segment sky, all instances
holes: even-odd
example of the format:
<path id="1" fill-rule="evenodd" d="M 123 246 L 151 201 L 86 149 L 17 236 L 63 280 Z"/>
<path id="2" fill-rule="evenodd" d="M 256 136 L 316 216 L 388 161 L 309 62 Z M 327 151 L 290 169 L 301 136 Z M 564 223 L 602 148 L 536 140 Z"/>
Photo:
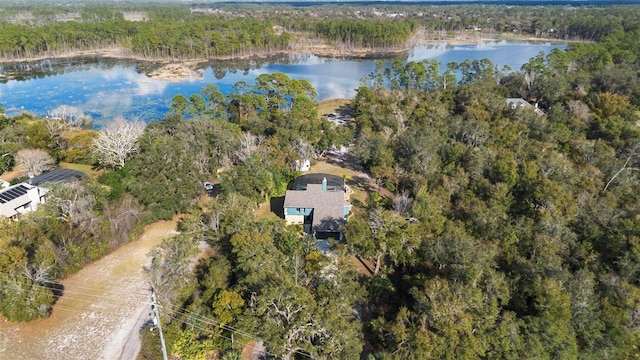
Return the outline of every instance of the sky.
<path id="1" fill-rule="evenodd" d="M 107 4 L 112 3 L 162 3 L 185 4 L 208 4 L 236 2 L 269 3 L 368 3 L 398 3 L 396 4 L 409 3 L 440 4 L 452 4 L 475 3 L 500 4 L 536 5 L 543 4 L 573 4 L 577 5 L 582 4 L 640 4 L 640 0 L 402 0 L 398 1 L 388 0 L 0 0 L 0 4 L 31 4 L 39 2 L 56 3 L 103 3 Z"/>

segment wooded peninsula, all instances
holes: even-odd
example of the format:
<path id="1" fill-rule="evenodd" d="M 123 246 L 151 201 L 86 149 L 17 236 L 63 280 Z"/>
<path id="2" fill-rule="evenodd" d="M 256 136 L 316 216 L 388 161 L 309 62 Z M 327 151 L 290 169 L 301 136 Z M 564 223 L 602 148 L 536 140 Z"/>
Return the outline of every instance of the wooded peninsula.
<path id="1" fill-rule="evenodd" d="M 156 60 L 217 59 L 307 52 L 326 56 L 345 55 L 362 56 L 407 50 L 415 44 L 430 41 L 475 41 L 494 37 L 597 41 L 605 36 L 622 30 L 639 15 L 636 7 L 606 7 L 608 16 L 602 16 L 603 8 L 526 7 L 486 6 L 482 5 L 444 6 L 381 5 L 376 7 L 328 5 L 312 7 L 237 5 L 195 6 L 124 3 L 118 6 L 73 3 L 62 8 L 54 5 L 40 4 L 4 6 L 0 15 L 0 61 L 30 60 L 90 53 L 100 51 L 112 56 Z"/>
<path id="2" fill-rule="evenodd" d="M 454 37 L 460 34 L 521 34 L 548 39 L 576 40 L 563 49 L 536 56 L 516 71 L 499 69 L 487 59 L 444 64 L 434 61 L 382 63 L 362 81 L 355 98 L 327 109 L 317 102 L 315 90 L 307 81 L 292 79 L 281 73 L 261 74 L 254 83 L 238 82 L 227 96 L 211 83 L 199 93 L 174 96 L 169 114 L 148 124 L 118 118 L 101 130 L 90 129 L 90 120 L 67 117 L 38 118 L 28 113 L 8 117 L 0 106 L 0 173 L 38 174 L 59 165 L 84 171 L 82 180 L 48 186 L 47 200 L 34 211 L 0 221 L 0 315 L 10 322 L 25 322 L 49 316 L 57 299 L 65 294 L 58 281 L 139 235 L 143 225 L 180 214 L 178 233 L 154 251 L 148 274 L 162 312 L 161 321 L 168 352 L 173 359 L 240 359 L 248 344 L 263 343 L 265 356 L 287 359 L 632 359 L 640 356 L 640 6 L 579 7 L 555 6 L 338 6 L 299 7 L 254 5 L 178 6 L 127 3 L 125 7 L 98 5 L 58 6 L 3 5 L 0 14 L 0 56 L 19 60 L 115 46 L 133 57 L 182 59 L 255 55 L 317 44 L 382 52 L 406 47 L 416 35 Z M 324 252 L 304 225 L 286 225 L 282 201 L 305 160 L 341 178 L 350 196 L 351 210 Z M 158 335 L 147 328 L 140 334 L 143 344 L 138 359 L 159 359 L 162 355 Z M 27 176 L 12 180 L 12 186 L 28 180 Z M 349 121 L 329 121 L 338 116 Z"/>

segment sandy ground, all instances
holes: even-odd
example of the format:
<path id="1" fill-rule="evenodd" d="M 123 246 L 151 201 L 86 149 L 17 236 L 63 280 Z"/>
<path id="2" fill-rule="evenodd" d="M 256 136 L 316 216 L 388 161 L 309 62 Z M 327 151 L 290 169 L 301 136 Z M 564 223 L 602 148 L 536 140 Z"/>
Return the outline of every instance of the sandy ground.
<path id="1" fill-rule="evenodd" d="M 26 172 L 22 170 L 13 170 L 15 171 L 11 171 L 0 174 L 0 179 L 9 182 L 14 179 L 22 176 L 26 174 Z"/>
<path id="2" fill-rule="evenodd" d="M 197 65 L 201 62 L 197 61 L 189 61 L 182 63 L 173 63 L 167 64 L 149 73 L 148 77 L 160 80 L 176 82 L 174 81 L 181 81 L 185 79 L 198 80 L 202 79 L 204 71 L 201 69 L 197 69 Z"/>
<path id="3" fill-rule="evenodd" d="M 137 240 L 121 247 L 110 254 L 84 268 L 79 272 L 63 280 L 64 294 L 54 306 L 52 315 L 48 318 L 23 324 L 10 323 L 0 317 L 0 359 L 12 360 L 33 359 L 135 359 L 140 347 L 138 336 L 140 327 L 148 320 L 150 293 L 143 267 L 148 260 L 147 253 L 165 238 L 175 233 L 176 220 L 158 222 L 148 226 L 141 237 Z"/>

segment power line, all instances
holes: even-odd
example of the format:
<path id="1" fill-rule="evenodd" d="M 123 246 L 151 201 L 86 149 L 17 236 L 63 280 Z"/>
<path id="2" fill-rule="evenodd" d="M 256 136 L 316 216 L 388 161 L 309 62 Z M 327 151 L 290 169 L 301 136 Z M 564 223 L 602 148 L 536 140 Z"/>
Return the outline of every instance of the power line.
<path id="1" fill-rule="evenodd" d="M 114 290 L 114 289 L 122 287 L 122 282 L 117 283 L 113 283 L 105 282 L 109 285 L 105 288 L 96 287 L 92 287 L 81 285 L 71 284 L 67 284 L 60 282 L 50 280 L 46 280 L 45 283 L 55 284 L 59 284 L 66 288 L 67 287 L 73 287 L 90 290 L 103 291 Z M 31 280 L 31 278 L 22 273 L 18 272 L 14 273 L 5 271 L 0 271 L 0 274 L 3 274 L 12 276 L 16 276 Z M 146 288 L 144 289 L 147 291 L 150 289 Z M 142 293 L 139 295 L 147 295 Z"/>
<path id="2" fill-rule="evenodd" d="M 118 287 L 122 287 L 122 282 L 115 283 L 108 281 L 103 281 L 108 285 L 105 287 L 92 287 L 84 285 L 70 284 L 66 284 L 62 281 L 58 282 L 58 281 L 46 279 L 45 282 L 55 284 L 59 284 L 64 286 L 68 286 L 80 288 L 84 289 L 100 291 L 111 290 Z M 24 274 L 24 272 L 18 271 L 19 272 L 0 271 L 0 274 L 3 274 L 13 276 L 22 277 L 31 280 L 32 278 Z"/>
<path id="3" fill-rule="evenodd" d="M 69 298 L 68 294 L 72 294 L 100 299 L 110 299 L 119 302 L 123 298 L 120 296 L 108 296 L 104 294 L 105 290 L 96 288 L 84 287 L 87 289 L 93 289 L 101 293 L 98 294 L 94 293 L 72 290 L 65 287 L 60 288 L 53 286 L 49 286 L 46 284 L 56 285 L 56 282 L 48 281 L 43 284 L 35 282 L 28 277 L 20 274 L 8 274 L 24 279 L 20 280 L 16 278 L 8 279 L 4 279 L 5 282 L 12 282 L 27 286 L 37 285 L 41 288 L 51 290 L 56 298 L 61 299 Z M 133 295 L 148 296 L 149 289 L 144 289 L 148 292 L 142 293 L 133 293 Z M 121 294 L 125 289 L 127 294 L 132 294 L 129 289 L 120 288 L 120 292 Z M 118 289 L 116 288 L 112 288 L 111 291 Z M 61 293 L 61 295 L 56 295 L 57 293 Z M 4 281 L 1 277 L 0 281 Z"/>
<path id="4" fill-rule="evenodd" d="M 269 343 L 261 338 L 257 336 L 252 334 L 225 324 L 222 324 L 214 319 L 203 316 L 177 306 L 174 306 L 173 309 L 167 309 L 172 312 L 177 312 L 192 319 L 211 325 L 213 325 L 234 333 L 237 333 L 241 335 L 252 339 L 257 341 L 261 341 L 265 344 Z M 312 359 L 312 356 L 296 349 L 295 353 L 306 357 Z M 196 326 L 188 322 L 183 319 L 178 318 L 173 315 L 169 315 L 175 319 L 196 327 Z M 233 339 L 219 335 L 232 341 Z M 277 357 L 275 354 L 266 353 Z M 197 327 L 198 328 L 204 331 L 204 329 Z"/>
<path id="5" fill-rule="evenodd" d="M 163 357 L 164 360 L 168 360 L 167 354 L 166 347 L 163 334 L 162 331 L 161 322 L 159 314 L 159 311 L 156 302 L 156 298 L 155 291 L 152 286 L 151 298 L 152 302 L 151 305 L 152 309 L 154 312 L 154 323 L 158 328 L 161 342 Z"/>
<path id="6" fill-rule="evenodd" d="M 0 283 L 3 282 L 6 284 L 14 284 L 18 286 L 27 286 L 38 285 L 30 290 L 37 291 L 43 294 L 47 294 L 52 292 L 56 300 L 55 304 L 59 304 L 61 300 L 73 300 L 93 303 L 96 299 L 91 298 L 104 299 L 109 299 L 113 301 L 118 300 L 122 300 L 122 297 L 117 298 L 113 297 L 107 297 L 97 294 L 82 292 L 64 290 L 62 295 L 55 295 L 55 292 L 60 292 L 59 288 L 52 287 L 33 282 L 27 282 L 28 279 L 23 280 L 15 279 L 4 279 L 0 278 Z M 112 305 L 120 305 L 121 302 L 112 303 L 106 302 Z M 148 302 L 139 302 L 139 304 L 148 304 Z M 75 295 L 79 297 L 72 297 Z M 83 298 L 80 297 L 88 297 L 89 298 Z"/>
<path id="7" fill-rule="evenodd" d="M 90 327 L 92 323 L 96 326 L 100 327 L 100 326 L 105 324 L 105 319 L 107 324 L 106 328 L 110 331 L 108 332 L 114 334 L 124 329 L 129 333 L 137 328 L 139 330 L 143 328 L 138 324 L 139 319 L 144 321 L 144 319 L 141 315 L 136 317 L 136 322 L 133 326 L 125 324 L 120 317 L 114 316 L 110 316 L 108 312 L 101 312 L 99 308 L 88 308 L 84 306 L 76 306 L 79 305 L 74 303 L 68 304 L 63 304 L 57 303 L 54 307 L 54 311 L 61 311 L 74 314 L 86 315 L 87 314 L 98 314 L 96 318 L 91 317 L 88 321 L 83 316 L 82 325 Z M 39 288 L 35 288 L 35 291 L 46 292 L 47 290 Z M 84 299 L 73 299 L 76 300 L 86 301 L 93 304 L 93 301 Z M 30 294 L 22 294 L 22 298 L 28 297 Z M 151 304 L 147 302 L 142 302 L 139 304 Z M 137 314 L 142 314 L 138 311 L 136 311 Z M 117 305 L 112 303 L 109 305 Z"/>
<path id="8" fill-rule="evenodd" d="M 181 314 L 196 320 L 206 322 L 212 325 L 217 326 L 229 331 L 235 332 L 241 335 L 251 338 L 255 340 L 264 341 L 264 340 L 255 335 L 248 333 L 233 327 L 229 325 L 223 324 L 219 322 L 214 319 L 210 318 L 204 316 L 190 311 L 179 307 L 176 307 L 175 311 Z"/>
<path id="9" fill-rule="evenodd" d="M 173 313 L 184 316 L 194 321 L 208 325 L 212 325 L 253 340 L 262 342 L 266 345 L 268 342 L 256 335 L 236 328 L 227 324 L 223 324 L 216 320 L 168 303 L 169 307 L 156 304 L 155 309 L 163 308 L 171 312 L 170 316 L 174 319 L 181 321 L 203 331 L 207 329 L 180 318 L 176 317 Z M 116 298 L 98 294 L 62 289 L 62 296 L 55 296 L 59 299 L 63 299 L 84 302 L 92 304 L 99 300 L 113 306 L 117 306 L 121 305 L 121 297 Z M 17 284 L 29 286 L 35 284 L 40 286 L 33 289 L 42 293 L 48 290 L 57 292 L 61 289 L 44 285 L 34 282 L 28 277 L 21 274 L 13 274 L 3 273 L 9 275 L 15 275 L 25 280 L 21 281 L 17 279 L 4 279 L 5 282 L 12 282 Z M 59 309 L 69 311 L 71 310 L 61 308 L 61 306 L 67 306 L 73 308 L 70 304 L 61 303 L 57 301 L 53 306 L 53 310 Z M 220 334 L 220 337 L 245 345 L 249 344 L 250 340 L 244 343 Z M 153 305 L 153 302 L 139 301 L 133 303 L 139 305 Z M 296 349 L 295 353 L 311 359 L 313 357 Z M 99 291 L 105 291 L 102 289 L 88 287 L 84 287 L 87 289 L 93 289 Z M 87 311 L 92 311 L 88 308 L 77 308 Z M 277 356 L 264 350 L 268 355 Z M 84 296 L 90 299 L 79 298 Z M 54 282 L 46 282 L 48 283 L 55 284 Z M 158 325 L 159 323 L 159 314 L 158 316 Z"/>
<path id="10" fill-rule="evenodd" d="M 181 322 L 201 331 L 206 332 L 210 329 L 199 325 L 197 325 L 182 318 L 179 318 L 174 315 L 169 315 L 171 318 Z M 216 336 L 226 339 L 234 343 L 238 343 L 244 347 L 245 346 L 249 345 L 250 342 L 255 340 L 264 342 L 263 343 L 267 343 L 263 340 L 258 338 L 244 342 L 240 340 L 235 340 L 234 338 L 230 338 L 222 334 L 216 334 Z M 264 353 L 276 358 L 281 358 L 275 354 L 268 352 L 265 348 Z M 197 321 L 203 321 L 201 320 L 196 320 Z"/>
<path id="11" fill-rule="evenodd" d="M 196 329 L 200 330 L 207 333 L 210 329 L 195 324 L 184 320 L 173 315 L 169 315 L 171 318 L 181 322 L 181 323 L 186 324 Z M 248 346 L 251 341 L 244 342 L 240 340 L 236 340 L 223 335 L 224 334 L 216 334 L 215 336 L 229 340 L 233 343 L 237 343 L 243 347 Z M 275 358 L 279 358 L 278 356 L 269 352 L 265 350 L 265 353 Z M 219 346 L 211 345 L 211 346 L 218 349 L 223 350 L 227 350 L 224 348 Z"/>

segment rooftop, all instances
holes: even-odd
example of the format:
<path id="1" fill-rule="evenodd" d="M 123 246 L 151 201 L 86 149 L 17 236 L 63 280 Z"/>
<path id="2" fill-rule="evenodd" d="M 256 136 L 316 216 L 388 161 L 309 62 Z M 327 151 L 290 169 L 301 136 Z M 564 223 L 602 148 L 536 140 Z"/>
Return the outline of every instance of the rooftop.
<path id="1" fill-rule="evenodd" d="M 47 191 L 46 189 L 41 188 L 25 183 L 21 183 L 5 189 L 0 190 L 0 216 L 12 217 L 26 212 L 33 211 L 42 200 L 42 198 Z"/>
<path id="2" fill-rule="evenodd" d="M 20 184 L 13 186 L 6 189 L 0 190 L 0 204 L 4 204 L 14 200 L 26 194 L 29 188 L 23 184 Z"/>
<path id="3" fill-rule="evenodd" d="M 85 176 L 85 174 L 76 170 L 59 168 L 42 174 L 38 176 L 31 178 L 27 182 L 32 185 L 38 186 L 45 183 L 62 183 L 70 181 L 74 179 L 80 179 Z"/>
<path id="4" fill-rule="evenodd" d="M 516 109 L 517 107 L 524 108 L 529 108 L 534 109 L 535 113 L 539 115 L 539 116 L 544 115 L 544 112 L 540 109 L 538 108 L 537 104 L 537 102 L 535 106 L 531 104 L 527 101 L 522 98 L 505 98 L 507 105 L 513 109 Z"/>
<path id="5" fill-rule="evenodd" d="M 294 190 L 286 190 L 284 208 L 313 208 L 313 216 L 312 229 L 324 231 L 338 231 L 339 227 L 343 221 L 344 217 L 345 198 L 343 191 L 322 191 L 322 184 L 308 184 L 306 191 Z"/>
<path id="6" fill-rule="evenodd" d="M 321 184 L 325 178 L 327 182 L 327 188 L 329 191 L 344 190 L 344 184 L 345 180 L 341 177 L 336 175 L 321 173 L 313 173 L 302 175 L 297 178 L 289 185 L 288 190 L 302 190 L 306 189 L 309 184 Z"/>

